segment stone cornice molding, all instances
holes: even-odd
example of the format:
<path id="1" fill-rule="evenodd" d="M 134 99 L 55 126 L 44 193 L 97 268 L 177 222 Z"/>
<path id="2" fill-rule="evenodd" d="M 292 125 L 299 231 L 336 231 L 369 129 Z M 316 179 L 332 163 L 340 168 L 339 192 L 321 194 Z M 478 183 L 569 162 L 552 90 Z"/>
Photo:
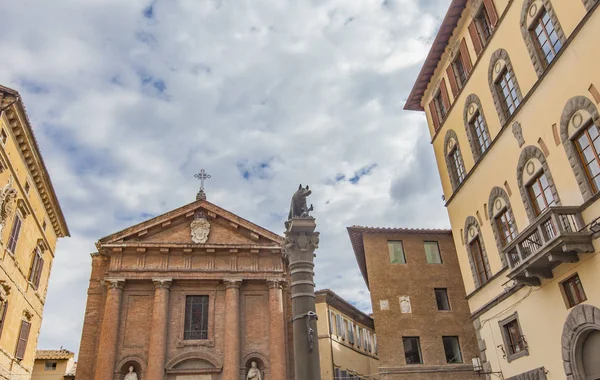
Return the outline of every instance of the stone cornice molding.
<path id="1" fill-rule="evenodd" d="M 126 279 L 122 278 L 109 278 L 105 279 L 105 284 L 107 287 L 107 289 L 115 289 L 122 290 L 125 284 Z"/>
<path id="2" fill-rule="evenodd" d="M 243 280 L 240 278 L 224 278 L 223 281 L 225 285 L 226 289 L 235 288 L 239 289 L 241 286 Z"/>
<path id="3" fill-rule="evenodd" d="M 165 289 L 169 289 L 172 284 L 172 279 L 170 278 L 153 278 L 152 281 L 155 287 L 155 289 L 163 288 Z"/>

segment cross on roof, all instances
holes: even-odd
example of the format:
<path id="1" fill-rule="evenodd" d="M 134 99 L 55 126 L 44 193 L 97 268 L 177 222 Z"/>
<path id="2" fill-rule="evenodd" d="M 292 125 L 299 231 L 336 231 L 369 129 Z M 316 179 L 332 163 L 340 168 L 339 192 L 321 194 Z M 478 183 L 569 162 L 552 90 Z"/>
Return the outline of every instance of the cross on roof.
<path id="1" fill-rule="evenodd" d="M 198 200 L 203 199 L 201 200 L 206 200 L 206 195 L 204 191 L 204 181 L 211 178 L 211 175 L 207 173 L 204 169 L 201 169 L 199 173 L 195 174 L 194 177 L 199 180 L 200 180 L 201 186 L 196 198 Z"/>

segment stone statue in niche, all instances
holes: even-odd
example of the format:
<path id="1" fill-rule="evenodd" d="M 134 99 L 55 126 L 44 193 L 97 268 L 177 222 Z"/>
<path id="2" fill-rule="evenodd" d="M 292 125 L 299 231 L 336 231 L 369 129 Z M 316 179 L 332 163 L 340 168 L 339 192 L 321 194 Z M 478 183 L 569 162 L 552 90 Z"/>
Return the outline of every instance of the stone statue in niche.
<path id="1" fill-rule="evenodd" d="M 12 186 L 12 176 L 8 182 L 3 188 L 0 193 L 0 235 L 3 229 L 11 215 L 13 214 L 17 196 L 17 192 Z"/>
<path id="2" fill-rule="evenodd" d="M 138 380 L 138 376 L 136 372 L 134 371 L 134 367 L 129 365 L 128 374 L 125 375 L 124 380 Z"/>
<path id="3" fill-rule="evenodd" d="M 512 126 L 512 130 L 513 134 L 519 145 L 519 147 L 522 147 L 525 143 L 525 141 L 523 137 L 522 128 L 520 124 L 521 123 L 515 122 Z"/>
<path id="4" fill-rule="evenodd" d="M 261 373 L 257 366 L 257 364 L 255 361 L 251 361 L 251 366 L 246 377 L 246 380 L 263 380 Z"/>
<path id="5" fill-rule="evenodd" d="M 210 230 L 210 224 L 207 219 L 205 214 L 200 210 L 195 213 L 194 218 L 190 225 L 191 229 L 191 237 L 193 242 L 198 244 L 202 244 L 207 242 L 209 236 Z"/>

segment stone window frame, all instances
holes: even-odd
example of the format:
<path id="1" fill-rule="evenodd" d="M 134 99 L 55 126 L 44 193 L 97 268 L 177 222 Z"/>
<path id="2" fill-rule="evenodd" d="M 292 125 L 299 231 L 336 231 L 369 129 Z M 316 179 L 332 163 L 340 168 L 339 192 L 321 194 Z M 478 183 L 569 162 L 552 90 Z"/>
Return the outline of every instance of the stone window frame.
<path id="1" fill-rule="evenodd" d="M 475 217 L 470 216 L 465 220 L 464 235 L 465 247 L 469 261 L 475 287 L 477 289 L 488 283 L 492 275 L 487 253 L 484 242 L 479 223 Z M 474 259 L 470 247 L 470 243 L 477 238 L 479 239 L 484 266 L 488 279 L 485 283 L 480 283 Z M 477 232 L 474 236 L 469 237 L 469 231 L 471 227 L 475 228 Z"/>
<path id="2" fill-rule="evenodd" d="M 600 308 L 587 304 L 579 304 L 573 308 L 567 317 L 564 325 L 561 340 L 563 364 L 565 374 L 569 379 L 578 380 L 586 380 L 586 378 L 582 364 L 578 357 L 588 334 L 596 331 L 600 331 Z"/>
<path id="3" fill-rule="evenodd" d="M 506 257 L 502 252 L 504 247 L 497 224 L 495 218 L 494 206 L 496 198 L 501 198 L 504 200 L 506 207 L 506 211 L 510 216 L 514 224 L 515 233 L 516 233 L 518 237 L 518 229 L 508 194 L 504 188 L 497 186 L 491 190 L 488 203 L 488 215 L 496 243 L 499 252 L 502 265 L 505 267 L 507 266 Z"/>
<path id="4" fill-rule="evenodd" d="M 550 1 L 551 0 L 526 0 L 523 4 L 520 19 L 521 32 L 531 60 L 538 77 L 540 77 L 548 66 L 544 58 L 540 56 L 540 52 L 536 42 L 532 35 L 530 27 L 527 22 L 529 14 L 535 21 L 542 11 L 543 10 L 537 8 L 536 2 L 541 2 L 552 22 L 557 35 L 563 47 L 563 49 L 567 39 L 563 31 L 557 16 Z"/>
<path id="5" fill-rule="evenodd" d="M 580 110 L 584 110 L 590 113 L 593 123 L 600 128 L 600 114 L 596 105 L 588 98 L 584 96 L 575 96 L 567 101 L 562 114 L 560 124 L 560 137 L 568 159 L 575 176 L 584 201 L 587 201 L 595 195 L 584 166 L 582 162 L 577 148 L 575 144 L 575 138 L 587 124 L 583 123 L 576 132 L 569 136 L 569 123 L 575 114 Z"/>
<path id="6" fill-rule="evenodd" d="M 537 158 L 540 162 L 542 166 L 542 169 L 546 177 L 553 196 L 554 200 L 556 206 L 561 206 L 561 202 L 550 170 L 544 154 L 541 149 L 533 145 L 529 145 L 522 150 L 517 166 L 517 182 L 519 190 L 529 221 L 531 222 L 535 221 L 538 216 L 536 213 L 534 205 L 529 195 L 527 188 L 528 183 L 524 183 L 523 179 L 523 175 L 526 163 L 533 158 Z"/>
<path id="7" fill-rule="evenodd" d="M 490 133 L 487 120 L 485 116 L 481 102 L 479 98 L 476 94 L 470 94 L 466 99 L 463 114 L 463 118 L 466 131 L 471 151 L 476 162 L 486 153 L 489 147 L 482 153 L 480 153 L 477 144 L 477 137 L 474 133 L 470 126 L 471 121 L 472 121 L 475 114 L 475 109 L 471 113 L 471 108 L 472 104 L 476 105 L 481 116 L 484 122 L 486 132 L 491 143 L 492 139 Z"/>
<path id="8" fill-rule="evenodd" d="M 595 6 L 598 1 L 599 0 L 582 0 L 586 9 L 587 12 L 591 11 L 594 6 Z"/>
<path id="9" fill-rule="evenodd" d="M 204 346 L 213 347 L 215 340 L 215 331 L 216 290 L 201 289 L 195 290 L 181 290 L 178 298 L 180 311 L 180 323 L 175 324 L 177 327 L 174 333 L 177 338 L 177 347 L 198 346 Z M 187 296 L 208 296 L 209 298 L 208 305 L 209 303 L 208 320 L 208 334 L 207 339 L 189 340 L 184 339 L 185 323 L 185 313 Z"/>
<path id="10" fill-rule="evenodd" d="M 458 137 L 455 131 L 450 128 L 446 133 L 444 141 L 444 155 L 449 177 L 453 191 L 457 189 L 466 178 L 461 181 L 457 178 L 457 174 L 451 161 L 449 155 L 454 149 L 458 149 L 459 155 L 460 163 L 465 171 L 465 178 L 468 174 L 466 169 L 460 148 L 460 144 L 458 140 Z M 456 141 L 456 145 L 449 151 L 449 143 L 452 138 Z"/>
<path id="11" fill-rule="evenodd" d="M 505 326 L 510 323 L 516 321 L 519 329 L 519 333 L 521 337 L 525 337 L 522 330 L 521 324 L 518 317 L 518 312 L 514 312 L 513 314 L 502 320 L 498 322 L 500 329 L 506 355 L 506 359 L 508 363 L 525 356 L 529 356 L 529 347 L 526 340 L 525 341 L 526 344 L 524 349 L 522 351 L 512 354 L 510 352 L 510 340 L 507 333 Z"/>
<path id="12" fill-rule="evenodd" d="M 498 76 L 502 73 L 505 68 L 512 73 L 512 77 L 516 90 L 518 100 L 522 103 L 523 98 L 517 78 L 508 53 L 505 49 L 500 48 L 493 53 L 490 60 L 490 64 L 488 70 L 488 81 L 490 89 L 500 122 L 502 126 L 505 124 L 512 115 L 508 115 L 503 105 L 501 96 L 498 92 L 496 84 Z M 500 60 L 504 61 L 505 65 L 500 64 Z M 517 110 L 520 106 L 516 106 Z"/>

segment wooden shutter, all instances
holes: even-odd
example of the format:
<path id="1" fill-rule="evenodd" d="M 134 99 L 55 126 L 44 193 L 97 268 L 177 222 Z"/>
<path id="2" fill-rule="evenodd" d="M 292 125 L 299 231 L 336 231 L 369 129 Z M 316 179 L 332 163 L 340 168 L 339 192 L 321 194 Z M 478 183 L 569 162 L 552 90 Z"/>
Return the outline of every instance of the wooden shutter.
<path id="1" fill-rule="evenodd" d="M 492 30 L 496 25 L 498 21 L 498 17 L 495 6 L 493 0 L 483 0 L 483 2 L 489 17 Z"/>
<path id="2" fill-rule="evenodd" d="M 442 100 L 446 109 L 446 113 L 448 113 L 449 112 L 450 104 L 449 98 L 445 81 L 443 78 L 440 84 L 440 89 L 442 96 Z"/>
<path id="3" fill-rule="evenodd" d="M 472 70 L 473 66 L 471 61 L 470 54 L 468 50 L 465 38 L 463 38 L 461 42 L 460 48 L 461 56 L 464 68 L 466 72 L 467 78 L 468 76 Z"/>
<path id="4" fill-rule="evenodd" d="M 34 284 L 36 288 L 36 290 L 39 286 L 41 278 L 43 268 L 44 264 L 44 261 L 42 257 L 38 257 L 38 263 L 36 269 L 35 279 Z"/>
<path id="5" fill-rule="evenodd" d="M 470 24 L 468 28 L 474 47 L 474 48 L 477 55 L 478 57 L 479 55 L 483 49 L 482 43 L 477 28 L 475 21 L 473 20 Z"/>
<path id="6" fill-rule="evenodd" d="M 429 105 L 431 117 L 433 122 L 435 132 L 436 131 L 439 129 L 439 120 L 438 116 L 437 111 L 434 100 L 432 100 Z"/>
<path id="7" fill-rule="evenodd" d="M 22 360 L 24 357 L 26 349 L 31 324 L 26 321 L 22 321 L 20 332 L 17 345 L 15 356 L 17 359 Z"/>
<path id="8" fill-rule="evenodd" d="M 6 300 L 1 304 L 0 305 L 0 336 L 1 336 L 3 328 L 4 323 L 7 315 L 8 304 L 8 300 Z"/>
<path id="9" fill-rule="evenodd" d="M 450 65 L 447 69 L 447 75 L 449 80 L 450 86 L 454 97 L 455 99 L 457 95 L 459 90 L 458 87 L 455 74 L 454 73 L 453 65 L 451 63 Z"/>

